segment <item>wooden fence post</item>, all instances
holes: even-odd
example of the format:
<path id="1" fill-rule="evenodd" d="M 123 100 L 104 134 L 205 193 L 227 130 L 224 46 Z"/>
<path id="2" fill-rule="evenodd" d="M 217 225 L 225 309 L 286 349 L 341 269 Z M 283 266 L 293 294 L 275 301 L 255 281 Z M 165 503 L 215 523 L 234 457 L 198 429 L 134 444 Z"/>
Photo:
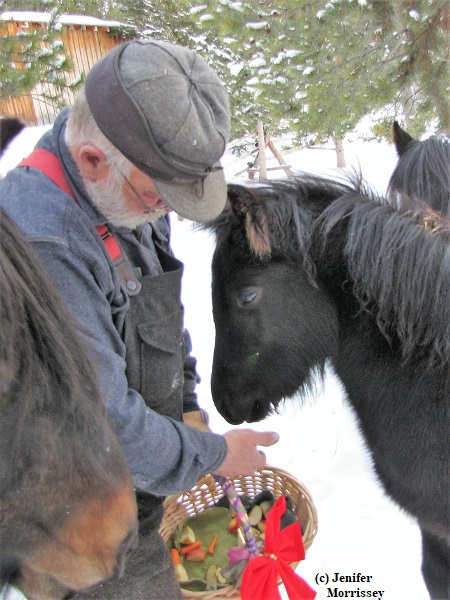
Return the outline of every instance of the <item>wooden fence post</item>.
<path id="1" fill-rule="evenodd" d="M 284 170 L 286 174 L 288 177 L 292 177 L 293 173 L 291 169 L 287 164 L 280 152 L 277 149 L 271 140 L 269 139 L 267 143 L 267 147 L 272 151 L 272 153 L 278 161 L 280 165 Z"/>

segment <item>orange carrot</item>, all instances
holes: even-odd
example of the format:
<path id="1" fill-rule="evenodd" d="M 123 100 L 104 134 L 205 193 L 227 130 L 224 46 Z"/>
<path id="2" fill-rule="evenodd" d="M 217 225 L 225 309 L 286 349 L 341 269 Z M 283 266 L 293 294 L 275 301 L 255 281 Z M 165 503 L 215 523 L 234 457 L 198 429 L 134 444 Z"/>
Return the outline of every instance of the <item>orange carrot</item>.
<path id="1" fill-rule="evenodd" d="M 213 538 L 208 548 L 208 554 L 213 554 L 219 537 L 219 534 L 216 534 Z"/>
<path id="2" fill-rule="evenodd" d="M 175 566 L 176 565 L 180 564 L 180 555 L 177 549 L 175 548 L 173 548 L 170 550 L 173 562 Z"/>
<path id="3" fill-rule="evenodd" d="M 186 545 L 184 545 L 180 550 L 180 554 L 185 555 L 192 551 L 192 550 L 197 549 L 201 547 L 201 541 L 197 541 L 190 544 Z"/>

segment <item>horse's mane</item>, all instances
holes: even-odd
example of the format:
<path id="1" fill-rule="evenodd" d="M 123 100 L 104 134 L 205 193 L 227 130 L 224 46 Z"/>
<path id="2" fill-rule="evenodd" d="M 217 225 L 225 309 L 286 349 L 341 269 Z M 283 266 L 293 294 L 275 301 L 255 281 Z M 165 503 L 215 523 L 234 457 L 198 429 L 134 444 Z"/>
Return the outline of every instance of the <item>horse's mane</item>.
<path id="1" fill-rule="evenodd" d="M 387 339 L 397 336 L 400 341 L 403 357 L 407 360 L 417 353 L 426 353 L 430 364 L 448 364 L 450 360 L 450 256 L 448 220 L 430 209 L 406 213 L 402 213 L 392 208 L 383 198 L 373 199 L 354 194 L 342 197 L 325 210 L 314 227 L 321 227 L 325 240 L 338 222 L 348 220 L 344 251 L 350 276 L 354 283 L 353 290 L 363 306 L 374 314 L 378 326 Z"/>
<path id="2" fill-rule="evenodd" d="M 227 242 L 229 251 L 243 257 L 243 252 L 252 253 L 254 261 L 273 260 L 300 260 L 313 285 L 316 277 L 313 252 L 311 246 L 313 238 L 320 238 L 323 249 L 338 225 L 344 226 L 345 238 L 342 242 L 348 275 L 353 282 L 353 289 L 362 307 L 372 312 L 382 333 L 390 340 L 395 335 L 400 343 L 404 359 L 409 360 L 413 354 L 424 353 L 431 364 L 448 364 L 450 359 L 450 256 L 449 240 L 450 231 L 444 218 L 430 209 L 407 213 L 403 213 L 389 205 L 387 199 L 379 196 L 358 177 L 352 176 L 347 180 L 337 181 L 310 175 L 298 175 L 295 179 L 273 180 L 262 185 L 247 187 L 236 185 L 229 186 L 229 205 L 217 219 L 205 226 L 215 232 L 218 245 Z"/>
<path id="3" fill-rule="evenodd" d="M 399 201 L 406 208 L 422 203 L 426 203 L 434 209 L 450 217 L 450 139 L 443 135 L 436 135 L 422 141 L 412 140 L 401 156 L 390 178 L 388 186 L 391 201 L 396 203 Z"/>
<path id="4" fill-rule="evenodd" d="M 83 433 L 79 440 L 86 440 L 92 424 L 96 423 L 97 438 L 99 416 L 104 410 L 94 373 L 85 349 L 79 339 L 73 319 L 66 308 L 61 296 L 48 276 L 27 240 L 7 214 L 1 209 L 0 217 L 0 312 L 3 321 L 0 330 L 0 394 L 3 410 L 13 407 L 15 417 L 15 432 L 12 444 L 17 446 L 30 443 L 24 436 L 26 422 L 33 421 L 33 413 L 54 415 L 54 419 L 48 421 L 48 451 L 51 451 L 52 441 L 64 435 L 65 428 L 78 427 Z M 92 446 L 93 452 L 103 440 L 93 440 Z M 69 452 L 65 460 L 70 460 Z"/>

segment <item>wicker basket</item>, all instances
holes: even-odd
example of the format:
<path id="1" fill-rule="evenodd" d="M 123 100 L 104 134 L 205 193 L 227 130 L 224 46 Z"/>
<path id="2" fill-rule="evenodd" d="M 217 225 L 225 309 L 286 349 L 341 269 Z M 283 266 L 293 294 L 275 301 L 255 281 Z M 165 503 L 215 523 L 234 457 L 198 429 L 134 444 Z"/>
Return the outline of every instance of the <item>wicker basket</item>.
<path id="1" fill-rule="evenodd" d="M 233 478 L 232 481 L 237 493 L 253 497 L 263 490 L 270 490 L 276 499 L 280 496 L 290 496 L 295 513 L 302 527 L 304 548 L 306 552 L 311 545 L 317 532 L 317 513 L 311 495 L 304 485 L 285 471 L 267 465 L 252 476 L 241 476 Z M 215 504 L 226 494 L 218 483 L 210 474 L 202 477 L 190 491 L 171 496 L 166 499 L 164 506 L 164 516 L 160 529 L 161 536 L 167 541 L 174 532 L 179 524 L 187 519 L 195 516 Z M 194 600 L 209 600 L 240 598 L 240 592 L 231 585 L 216 591 L 192 592 L 181 588 L 184 598 Z M 295 569 L 298 563 L 290 565 Z"/>

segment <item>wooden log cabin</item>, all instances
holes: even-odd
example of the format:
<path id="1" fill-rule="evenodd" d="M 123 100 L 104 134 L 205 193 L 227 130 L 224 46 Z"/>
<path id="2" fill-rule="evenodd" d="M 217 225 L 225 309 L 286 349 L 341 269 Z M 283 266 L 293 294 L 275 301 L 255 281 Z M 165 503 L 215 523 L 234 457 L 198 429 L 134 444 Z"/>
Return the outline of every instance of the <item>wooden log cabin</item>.
<path id="1" fill-rule="evenodd" d="M 82 15 L 59 15 L 57 21 L 60 27 L 62 41 L 73 64 L 73 71 L 68 75 L 71 81 L 75 80 L 88 72 L 95 62 L 115 46 L 120 43 L 126 38 L 134 37 L 135 33 L 134 27 L 115 21 L 110 21 Z M 44 97 L 47 92 L 51 91 L 49 84 L 39 84 L 30 92 L 18 97 L 0 98 L 0 115 L 17 115 L 28 125 L 42 125 L 52 123 L 59 109 L 49 103 Z M 28 32 L 35 28 L 46 28 L 50 20 L 50 15 L 44 12 L 22 11 L 0 12 L 0 36 L 13 36 L 18 35 L 22 32 Z M 63 98 L 66 104 L 70 106 L 73 101 L 73 92 L 69 89 L 64 89 Z"/>

